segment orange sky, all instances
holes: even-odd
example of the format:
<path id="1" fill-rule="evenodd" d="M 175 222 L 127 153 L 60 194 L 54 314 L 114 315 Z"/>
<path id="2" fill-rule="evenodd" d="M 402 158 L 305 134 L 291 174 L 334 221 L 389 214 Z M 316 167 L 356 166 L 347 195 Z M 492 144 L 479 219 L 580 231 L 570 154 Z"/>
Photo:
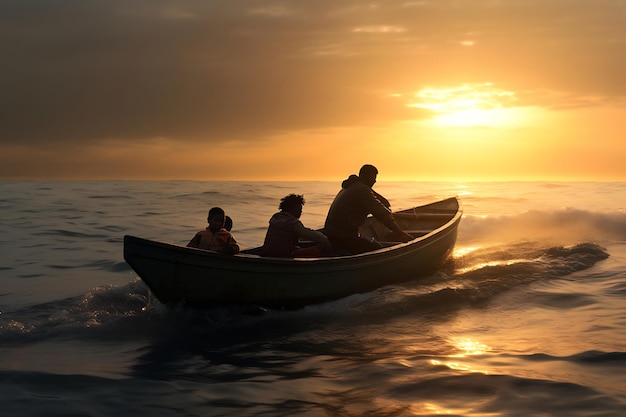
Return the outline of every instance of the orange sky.
<path id="1" fill-rule="evenodd" d="M 0 3 L 0 92 L 0 179 L 187 179 L 210 180 L 341 180 L 367 162 L 379 166 L 379 180 L 626 180 L 626 2 L 613 0 L 402 1 L 298 1 L 124 0 L 68 1 L 6 0 Z"/>

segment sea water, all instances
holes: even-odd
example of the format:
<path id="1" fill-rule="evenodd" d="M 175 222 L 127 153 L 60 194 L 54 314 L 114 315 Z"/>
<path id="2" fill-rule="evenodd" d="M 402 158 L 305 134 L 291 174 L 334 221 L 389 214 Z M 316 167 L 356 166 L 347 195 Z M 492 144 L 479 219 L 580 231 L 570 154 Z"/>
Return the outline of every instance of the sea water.
<path id="1" fill-rule="evenodd" d="M 204 309 L 162 306 L 123 260 L 123 235 L 128 234 L 184 246 L 205 224 L 209 207 L 221 205 L 234 220 L 233 234 L 243 248 L 261 245 L 269 217 L 276 211 L 280 198 L 290 193 L 305 194 L 303 221 L 310 228 L 322 227 L 329 204 L 338 190 L 339 182 L 141 182 L 119 181 L 85 182 L 22 182 L 0 181 L 0 415 L 7 416 L 399 416 L 626 416 L 626 183 L 504 182 L 482 183 L 380 182 L 374 187 L 399 210 L 457 195 L 465 208 L 454 255 L 432 276 L 296 310 L 273 310 L 260 306 L 217 306 Z"/>

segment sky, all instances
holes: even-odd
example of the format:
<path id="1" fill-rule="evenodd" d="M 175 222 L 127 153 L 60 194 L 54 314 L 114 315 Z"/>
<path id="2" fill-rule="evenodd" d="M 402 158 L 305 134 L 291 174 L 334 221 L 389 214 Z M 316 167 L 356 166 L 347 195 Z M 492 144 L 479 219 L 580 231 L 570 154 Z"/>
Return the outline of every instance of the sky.
<path id="1" fill-rule="evenodd" d="M 40 179 L 341 180 L 367 163 L 379 167 L 379 180 L 452 181 L 541 180 L 626 181 L 626 9 L 626 0 L 391 0 L 369 2 L 360 0 L 170 0 L 1 0 L 0 11 L 0 179 Z"/>

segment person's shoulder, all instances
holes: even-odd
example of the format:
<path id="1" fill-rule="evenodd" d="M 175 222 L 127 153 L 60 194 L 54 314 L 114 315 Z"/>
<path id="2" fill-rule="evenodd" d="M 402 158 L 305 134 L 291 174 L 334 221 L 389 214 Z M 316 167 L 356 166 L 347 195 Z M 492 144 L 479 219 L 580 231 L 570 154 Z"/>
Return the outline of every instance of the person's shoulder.
<path id="1" fill-rule="evenodd" d="M 356 193 L 362 196 L 374 196 L 373 191 L 371 187 L 364 183 L 359 181 L 359 182 L 354 184 L 349 188 L 351 189 Z"/>
<path id="2" fill-rule="evenodd" d="M 272 216 L 270 220 L 270 224 L 274 226 L 283 227 L 293 225 L 300 221 L 298 218 L 287 212 L 282 211 L 276 213 Z"/>
<path id="3" fill-rule="evenodd" d="M 285 217 L 287 213 L 285 212 L 280 211 L 275 213 L 271 216 L 270 221 L 279 221 Z"/>
<path id="4" fill-rule="evenodd" d="M 361 183 L 360 179 L 357 175 L 351 174 L 347 179 L 342 182 L 342 189 L 345 189 L 350 187 L 354 185 L 354 184 Z"/>

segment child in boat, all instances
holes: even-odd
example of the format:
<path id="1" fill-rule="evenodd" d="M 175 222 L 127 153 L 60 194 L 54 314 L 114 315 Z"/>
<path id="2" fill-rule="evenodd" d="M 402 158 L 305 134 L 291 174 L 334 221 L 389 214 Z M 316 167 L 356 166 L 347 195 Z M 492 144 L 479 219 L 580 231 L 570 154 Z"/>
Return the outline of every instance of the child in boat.
<path id="1" fill-rule="evenodd" d="M 233 222 L 231 217 L 227 216 L 225 216 L 225 222 L 224 227 L 227 231 L 231 232 L 233 226 Z"/>
<path id="2" fill-rule="evenodd" d="M 331 247 L 327 237 L 320 232 L 305 227 L 300 219 L 305 201 L 302 195 L 291 194 L 281 199 L 279 207 L 280 211 L 274 214 L 269 221 L 269 225 L 261 252 L 262 256 L 283 257 L 315 257 L 331 252 Z M 298 247 L 299 238 L 316 242 L 319 246 L 304 248 Z"/>
<path id="3" fill-rule="evenodd" d="M 209 210 L 207 220 L 209 225 L 205 230 L 199 231 L 186 246 L 228 254 L 237 254 L 240 250 L 239 246 L 230 232 L 224 228 L 226 216 L 224 210 L 219 207 L 214 207 Z"/>

